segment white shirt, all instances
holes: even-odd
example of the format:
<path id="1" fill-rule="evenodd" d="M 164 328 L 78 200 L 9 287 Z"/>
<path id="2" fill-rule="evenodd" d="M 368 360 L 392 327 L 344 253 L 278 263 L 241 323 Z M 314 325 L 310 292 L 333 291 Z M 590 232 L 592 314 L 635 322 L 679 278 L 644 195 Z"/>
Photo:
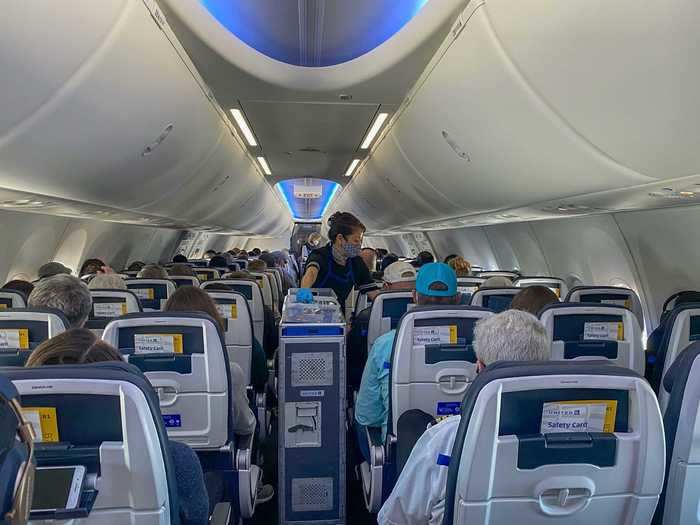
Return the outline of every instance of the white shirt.
<path id="1" fill-rule="evenodd" d="M 382 507 L 377 518 L 379 525 L 441 525 L 443 518 L 445 503 L 449 460 L 461 418 L 457 415 L 443 420 L 426 431 L 416 443 L 402 471 L 392 492 Z"/>

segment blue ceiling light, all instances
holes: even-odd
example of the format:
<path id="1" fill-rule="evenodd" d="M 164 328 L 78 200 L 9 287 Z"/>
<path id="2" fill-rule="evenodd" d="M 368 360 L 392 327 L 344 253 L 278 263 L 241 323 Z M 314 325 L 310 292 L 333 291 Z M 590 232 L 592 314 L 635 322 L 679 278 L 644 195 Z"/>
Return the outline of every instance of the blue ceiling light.
<path id="1" fill-rule="evenodd" d="M 294 220 L 317 220 L 322 218 L 340 187 L 337 183 L 328 180 L 314 179 L 290 179 L 278 183 L 274 186 L 280 194 L 287 205 Z M 321 186 L 321 196 L 317 198 L 301 198 L 294 195 L 294 185 L 301 186 Z"/>
<path id="2" fill-rule="evenodd" d="M 331 66 L 352 60 L 379 46 L 399 31 L 424 7 L 429 0 L 326 0 L 322 2 L 266 0 L 200 0 L 203 6 L 227 29 L 246 44 L 269 57 L 290 64 L 302 66 Z"/>

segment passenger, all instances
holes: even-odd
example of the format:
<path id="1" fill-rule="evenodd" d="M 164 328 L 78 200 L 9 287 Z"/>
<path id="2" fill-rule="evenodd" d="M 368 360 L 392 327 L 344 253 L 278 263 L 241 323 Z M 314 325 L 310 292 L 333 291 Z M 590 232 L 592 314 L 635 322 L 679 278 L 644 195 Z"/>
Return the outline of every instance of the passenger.
<path id="1" fill-rule="evenodd" d="M 253 340 L 251 362 L 251 384 L 256 392 L 264 392 L 268 377 L 267 360 L 263 347 L 253 335 Z M 206 290 L 211 291 L 232 291 L 231 287 L 223 283 L 215 282 L 207 286 Z M 201 306 L 206 307 L 203 303 Z M 202 311 L 202 308 L 197 309 Z"/>
<path id="2" fill-rule="evenodd" d="M 274 258 L 272 254 L 268 252 L 263 252 L 259 255 L 258 260 L 263 261 L 266 265 L 267 268 L 272 268 L 276 265 L 275 264 Z"/>
<path id="3" fill-rule="evenodd" d="M 196 273 L 193 268 L 189 265 L 184 263 L 175 263 L 167 270 L 168 276 L 186 276 L 195 277 Z"/>
<path id="4" fill-rule="evenodd" d="M 373 248 L 365 247 L 360 252 L 360 257 L 364 262 L 370 273 L 376 272 L 377 266 L 377 253 Z"/>
<path id="5" fill-rule="evenodd" d="M 100 362 L 123 361 L 121 353 L 109 344 L 101 340 L 90 330 L 82 328 L 75 328 L 62 333 L 40 344 L 31 354 L 25 366 L 34 367 L 53 365 L 83 364 Z M 208 523 L 209 511 L 208 507 L 209 499 L 201 465 L 195 452 L 187 445 L 168 439 L 169 453 L 175 468 L 176 482 L 180 507 L 179 512 L 183 525 L 204 525 Z"/>
<path id="6" fill-rule="evenodd" d="M 240 271 L 231 272 L 227 273 L 222 276 L 223 279 L 244 280 L 255 282 L 255 278 L 246 270 L 238 270 Z"/>
<path id="7" fill-rule="evenodd" d="M 100 259 L 95 258 L 91 258 L 86 260 L 81 267 L 78 276 L 82 277 L 86 275 L 96 274 L 104 270 L 108 266 L 105 262 Z"/>
<path id="8" fill-rule="evenodd" d="M 164 312 L 200 312 L 209 315 L 219 326 L 223 332 L 225 328 L 225 323 L 211 297 L 202 289 L 190 286 L 186 286 L 177 289 L 165 304 Z M 246 435 L 253 433 L 255 429 L 255 416 L 249 407 L 246 391 L 247 381 L 240 366 L 234 363 L 230 363 L 232 395 L 233 429 L 236 433 Z"/>
<path id="9" fill-rule="evenodd" d="M 215 250 L 210 250 L 212 249 L 205 251 L 204 255 L 204 259 L 210 259 L 218 254 L 217 253 Z"/>
<path id="10" fill-rule="evenodd" d="M 181 254 L 177 254 L 173 257 L 172 262 L 175 263 L 187 263 L 188 261 L 187 257 L 185 255 Z"/>
<path id="11" fill-rule="evenodd" d="M 144 268 L 146 265 L 144 262 L 140 261 L 134 261 L 128 266 L 126 270 L 129 271 L 135 271 L 137 272 Z"/>
<path id="12" fill-rule="evenodd" d="M 390 495 L 379 512 L 377 520 L 379 525 L 429 525 L 442 523 L 445 503 L 448 468 L 445 461 L 438 461 L 439 456 L 450 457 L 460 422 L 460 416 L 451 416 L 429 428 L 416 443 Z M 477 358 L 477 373 L 483 371 L 485 367 L 498 361 L 547 361 L 550 354 L 550 344 L 544 327 L 538 319 L 529 313 L 515 310 L 509 310 L 478 322 L 475 328 L 473 345 Z"/>
<path id="13" fill-rule="evenodd" d="M 362 376 L 367 360 L 367 334 L 371 310 L 371 306 L 364 309 L 355 316 L 347 337 L 348 379 L 348 386 L 355 390 L 359 389 Z M 387 267 L 383 275 L 384 287 L 381 291 L 411 291 L 415 289 L 416 283 L 416 271 L 411 264 L 404 262 L 396 262 Z"/>
<path id="14" fill-rule="evenodd" d="M 268 267 L 265 261 L 261 259 L 257 259 L 249 262 L 247 269 L 249 272 L 256 273 L 263 273 Z"/>
<path id="15" fill-rule="evenodd" d="M 362 377 L 355 410 L 356 427 L 359 445 L 365 459 L 369 459 L 369 448 L 366 439 L 365 427 L 381 427 L 383 438 L 386 433 L 388 410 L 389 382 L 389 369 L 385 364 L 391 361 L 391 354 L 396 333 L 395 329 L 376 339 L 369 353 Z M 457 279 L 453 270 L 443 263 L 428 263 L 417 274 L 414 301 L 418 306 L 431 305 L 458 305 L 459 294 L 457 287 Z"/>
<path id="16" fill-rule="evenodd" d="M 449 265 L 449 264 L 451 260 L 456 258 L 460 256 L 456 254 L 450 254 L 444 258 L 444 263 Z M 458 276 L 459 278 L 459 275 Z"/>
<path id="17" fill-rule="evenodd" d="M 60 263 L 56 262 L 50 262 L 41 266 L 38 271 L 38 278 L 39 280 L 51 277 L 56 275 L 63 274 L 70 275 L 72 274 L 72 270 Z"/>
<path id="18" fill-rule="evenodd" d="M 435 258 L 434 258 L 433 254 L 427 251 L 420 252 L 412 263 L 416 268 L 420 268 L 425 265 L 431 263 L 435 262 Z"/>
<path id="19" fill-rule="evenodd" d="M 34 286 L 31 282 L 19 279 L 14 279 L 4 284 L 2 288 L 6 290 L 13 290 L 18 291 L 22 293 L 27 297 L 29 296 L 34 288 Z"/>
<path id="20" fill-rule="evenodd" d="M 328 219 L 330 241 L 327 245 L 312 252 L 307 259 L 305 272 L 301 284 L 301 289 L 318 288 L 330 288 L 334 290 L 343 311 L 347 298 L 355 286 L 361 291 L 375 289 L 376 285 L 368 269 L 359 257 L 359 254 L 365 227 L 356 217 L 349 213 L 343 212 L 337 212 Z M 296 296 L 301 300 L 310 300 L 310 294 L 306 295 L 301 293 Z"/>
<path id="21" fill-rule="evenodd" d="M 289 257 L 282 251 L 276 251 L 271 253 L 273 260 L 273 267 L 278 269 L 281 273 L 282 287 L 283 294 L 285 297 L 289 289 L 295 287 L 295 281 L 294 279 L 287 269 L 289 261 Z"/>
<path id="22" fill-rule="evenodd" d="M 224 256 L 220 255 L 215 255 L 210 258 L 208 265 L 209 268 L 228 268 L 228 261 Z"/>
<path id="23" fill-rule="evenodd" d="M 480 285 L 479 289 L 497 288 L 508 287 L 512 287 L 513 283 L 512 280 L 504 276 L 495 276 L 489 278 Z"/>
<path id="24" fill-rule="evenodd" d="M 390 265 L 398 261 L 399 261 L 399 256 L 393 253 L 388 253 L 390 254 L 385 255 L 381 262 L 380 269 L 381 272 L 385 271 L 386 268 Z"/>
<path id="25" fill-rule="evenodd" d="M 453 256 L 450 260 L 448 264 L 455 272 L 458 278 L 471 276 L 471 264 L 462 257 L 460 256 Z"/>
<path id="26" fill-rule="evenodd" d="M 67 319 L 71 328 L 82 328 L 86 322 L 92 309 L 92 300 L 90 292 L 86 284 L 75 276 L 61 274 L 39 280 L 28 299 L 28 306 L 32 308 L 54 308 L 63 312 Z"/>
<path id="27" fill-rule="evenodd" d="M 91 330 L 84 328 L 73 328 L 55 336 L 39 344 L 36 349 L 31 352 L 26 362 L 25 367 L 29 368 L 47 365 L 67 365 L 82 364 L 109 361 L 123 361 L 122 354 L 116 349 L 96 336 Z"/>
<path id="28" fill-rule="evenodd" d="M 253 248 L 250 252 L 251 255 L 255 257 L 259 257 L 261 254 L 262 253 L 260 249 L 258 248 Z"/>
<path id="29" fill-rule="evenodd" d="M 88 288 L 92 290 L 97 289 L 103 289 L 126 290 L 127 288 L 125 281 L 119 275 L 112 273 L 98 273 L 88 284 Z"/>
<path id="30" fill-rule="evenodd" d="M 547 305 L 560 302 L 558 296 L 550 289 L 544 286 L 538 285 L 534 285 L 525 288 L 514 296 L 511 305 L 510 309 L 525 311 L 533 315 L 537 316 L 540 311 Z"/>
<path id="31" fill-rule="evenodd" d="M 151 279 L 167 279 L 169 278 L 168 274 L 165 269 L 161 266 L 156 264 L 147 264 L 141 269 L 137 275 L 138 278 Z"/>

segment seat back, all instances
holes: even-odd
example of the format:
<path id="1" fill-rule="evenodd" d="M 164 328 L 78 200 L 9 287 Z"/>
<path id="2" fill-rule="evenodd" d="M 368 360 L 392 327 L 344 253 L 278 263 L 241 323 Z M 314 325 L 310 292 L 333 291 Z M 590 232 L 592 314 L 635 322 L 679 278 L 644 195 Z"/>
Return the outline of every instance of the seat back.
<path id="1" fill-rule="evenodd" d="M 457 277 L 458 291 L 462 294 L 469 297 L 469 302 L 474 293 L 478 290 L 479 286 L 485 282 L 486 278 L 480 277 L 471 277 Z"/>
<path id="2" fill-rule="evenodd" d="M 207 268 L 209 263 L 209 259 L 189 259 L 187 264 L 191 264 L 193 267 L 200 268 Z"/>
<path id="3" fill-rule="evenodd" d="M 638 295 L 632 290 L 628 288 L 609 286 L 580 286 L 571 289 L 566 297 L 566 302 L 596 303 L 623 306 L 631 310 L 638 320 L 640 327 L 644 328 L 644 316 L 641 302 Z"/>
<path id="4" fill-rule="evenodd" d="M 544 308 L 539 315 L 552 343 L 551 360 L 578 360 L 605 359 L 618 366 L 631 369 L 642 375 L 644 374 L 645 356 L 639 323 L 631 311 L 622 306 L 608 304 L 556 303 Z"/>
<path id="5" fill-rule="evenodd" d="M 207 282 L 202 284 L 202 288 L 206 291 L 207 287 L 214 283 L 219 283 L 230 287 L 232 291 L 238 292 L 245 297 L 249 305 L 253 323 L 254 336 L 261 345 L 263 343 L 264 327 L 264 303 L 261 289 L 257 283 L 249 280 L 227 279 L 222 279 L 215 281 Z"/>
<path id="6" fill-rule="evenodd" d="M 140 301 L 144 311 L 159 311 L 163 309 L 170 296 L 175 292 L 176 288 L 175 283 L 168 279 L 151 279 L 136 278 L 126 280 L 126 284 L 128 289 L 136 294 Z"/>
<path id="7" fill-rule="evenodd" d="M 382 335 L 397 327 L 400 319 L 408 310 L 410 304 L 413 304 L 413 292 L 409 291 L 394 291 L 392 292 L 381 292 L 377 294 L 371 306 L 369 323 L 368 328 L 368 349 L 370 349 L 377 338 Z"/>
<path id="8" fill-rule="evenodd" d="M 664 414 L 669 401 L 669 394 L 662 386 L 665 375 L 673 364 L 680 352 L 693 342 L 700 340 L 700 303 L 684 303 L 673 309 L 666 321 L 666 326 L 656 356 L 651 383 L 652 387 L 657 391 L 662 412 Z"/>
<path id="9" fill-rule="evenodd" d="M 520 277 L 520 273 L 516 271 L 498 270 L 482 270 L 474 273 L 479 277 L 489 278 L 492 277 L 506 277 L 512 280 L 514 280 Z"/>
<path id="10" fill-rule="evenodd" d="M 69 329 L 69 323 L 64 314 L 58 310 L 47 308 L 0 309 L 0 366 L 23 366 L 31 353 L 37 346 L 46 340 Z"/>
<path id="11" fill-rule="evenodd" d="M 654 393 L 644 379 L 629 369 L 591 362 L 514 363 L 503 362 L 492 365 L 478 375 L 464 398 L 460 423 L 449 462 L 444 524 L 465 524 L 542 523 L 550 521 L 566 525 L 594 523 L 649 523 L 656 507 L 664 476 L 664 457 L 659 452 L 664 446 L 663 423 Z"/>
<path id="12" fill-rule="evenodd" d="M 669 401 L 664 417 L 664 423 L 666 442 L 666 473 L 663 490 L 653 523 L 657 525 L 680 525 L 700 523 L 700 518 L 697 511 L 700 498 L 700 437 L 695 430 L 700 421 L 700 342 L 694 342 L 681 352 L 667 374 L 662 387 L 669 395 Z"/>
<path id="13" fill-rule="evenodd" d="M 166 426 L 171 437 L 185 443 L 198 450 L 218 449 L 232 440 L 230 409 L 230 370 L 223 337 L 219 326 L 210 316 L 198 313 L 170 312 L 151 313 L 131 314 L 114 320 L 105 327 L 103 339 L 120 350 L 128 361 L 142 370 L 157 392 L 160 400 L 161 411 L 166 418 Z"/>
<path id="14" fill-rule="evenodd" d="M 128 270 L 125 269 L 120 272 L 120 275 L 124 275 L 125 279 L 132 278 L 136 278 L 139 272 L 140 271 Z"/>
<path id="15" fill-rule="evenodd" d="M 251 276 L 255 278 L 256 281 L 260 288 L 262 294 L 264 305 L 273 310 L 274 311 L 279 309 L 274 307 L 275 303 L 273 299 L 272 288 L 270 281 L 270 277 L 264 273 L 250 273 Z"/>
<path id="16" fill-rule="evenodd" d="M 366 290 L 362 291 L 357 291 L 357 296 L 354 304 L 353 315 L 354 316 L 358 315 L 361 312 L 367 307 L 371 306 L 372 302 L 369 298 L 367 294 L 368 291 L 375 291 L 373 290 Z"/>
<path id="17" fill-rule="evenodd" d="M 221 275 L 220 270 L 213 268 L 209 268 L 195 267 L 194 270 L 197 278 L 201 283 L 209 281 L 214 280 L 220 279 Z"/>
<path id="18" fill-rule="evenodd" d="M 514 296 L 518 294 L 522 289 L 514 287 L 503 287 L 501 288 L 481 288 L 474 293 L 471 298 L 471 305 L 481 307 L 487 308 L 497 313 L 499 313 L 509 309 Z"/>
<path id="19" fill-rule="evenodd" d="M 248 260 L 242 259 L 234 259 L 233 263 L 238 265 L 241 270 L 246 270 L 248 265 Z"/>
<path id="20" fill-rule="evenodd" d="M 209 294 L 216 303 L 220 314 L 226 323 L 226 330 L 224 331 L 226 348 L 230 362 L 237 363 L 241 368 L 250 385 L 253 341 L 253 323 L 249 305 L 245 297 L 241 293 L 213 290 L 209 290 Z"/>
<path id="21" fill-rule="evenodd" d="M 390 361 L 390 391 L 388 432 L 398 437 L 397 454 L 397 469 L 401 470 L 414 444 L 426 428 L 426 423 L 438 417 L 459 414 L 459 408 L 465 392 L 476 376 L 476 357 L 473 348 L 474 327 L 478 321 L 494 314 L 489 309 L 467 306 L 433 306 L 429 307 L 417 307 L 406 313 L 399 322 Z"/>
<path id="22" fill-rule="evenodd" d="M 32 513 L 31 520 L 54 519 L 65 524 L 78 517 L 77 522 L 89 524 L 125 523 L 146 525 L 180 523 L 176 477 L 157 397 L 150 384 L 137 369 L 125 363 L 110 362 L 82 365 L 50 366 L 26 369 L 2 369 L 0 373 L 11 380 L 21 395 L 23 412 L 34 427 L 38 443 L 34 452 L 38 466 L 84 466 L 86 470 L 85 480 L 77 508 L 58 515 L 52 511 Z"/>
<path id="23" fill-rule="evenodd" d="M 0 310 L 8 309 L 13 308 L 15 309 L 24 308 L 27 306 L 27 297 L 21 292 L 13 290 L 5 289 L 0 289 Z"/>
<path id="24" fill-rule="evenodd" d="M 268 282 L 269 282 L 272 295 L 273 302 L 279 312 L 281 308 L 282 292 L 281 284 L 278 284 L 276 273 L 270 270 L 265 270 L 265 274 L 268 278 Z"/>
<path id="25" fill-rule="evenodd" d="M 567 297 L 568 292 L 568 288 L 564 280 L 557 277 L 519 277 L 514 282 L 514 286 L 521 288 L 538 285 L 547 287 L 555 293 L 559 299 Z"/>
<path id="26" fill-rule="evenodd" d="M 142 307 L 138 298 L 134 292 L 130 290 L 108 289 L 94 289 L 90 291 L 92 298 L 92 309 L 85 327 L 94 331 L 100 335 L 108 323 L 114 318 L 131 313 L 137 313 L 142 311 Z"/>
<path id="27" fill-rule="evenodd" d="M 189 276 L 172 275 L 168 278 L 174 283 L 177 288 L 184 286 L 190 286 L 199 287 L 200 283 L 197 277 Z"/>

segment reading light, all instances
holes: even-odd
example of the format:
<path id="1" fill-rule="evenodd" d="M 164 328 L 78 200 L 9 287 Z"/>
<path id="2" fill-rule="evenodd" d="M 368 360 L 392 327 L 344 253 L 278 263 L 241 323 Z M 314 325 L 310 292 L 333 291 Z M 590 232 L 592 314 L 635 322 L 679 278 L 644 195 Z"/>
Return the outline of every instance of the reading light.
<path id="1" fill-rule="evenodd" d="M 350 177 L 353 173 L 360 161 L 360 159 L 354 159 L 349 166 L 345 174 L 346 177 Z"/>
<path id="2" fill-rule="evenodd" d="M 380 130 L 389 115 L 388 113 L 380 113 L 377 117 L 374 122 L 361 145 L 361 149 L 368 149 Z"/>
<path id="3" fill-rule="evenodd" d="M 256 158 L 257 159 L 266 176 L 267 175 L 272 175 L 272 173 L 268 164 L 265 158 L 261 156 Z"/>
<path id="4" fill-rule="evenodd" d="M 239 109 L 230 109 L 231 113 L 249 145 L 249 146 L 254 147 L 258 145 L 258 144 L 247 122 L 242 113 Z"/>

